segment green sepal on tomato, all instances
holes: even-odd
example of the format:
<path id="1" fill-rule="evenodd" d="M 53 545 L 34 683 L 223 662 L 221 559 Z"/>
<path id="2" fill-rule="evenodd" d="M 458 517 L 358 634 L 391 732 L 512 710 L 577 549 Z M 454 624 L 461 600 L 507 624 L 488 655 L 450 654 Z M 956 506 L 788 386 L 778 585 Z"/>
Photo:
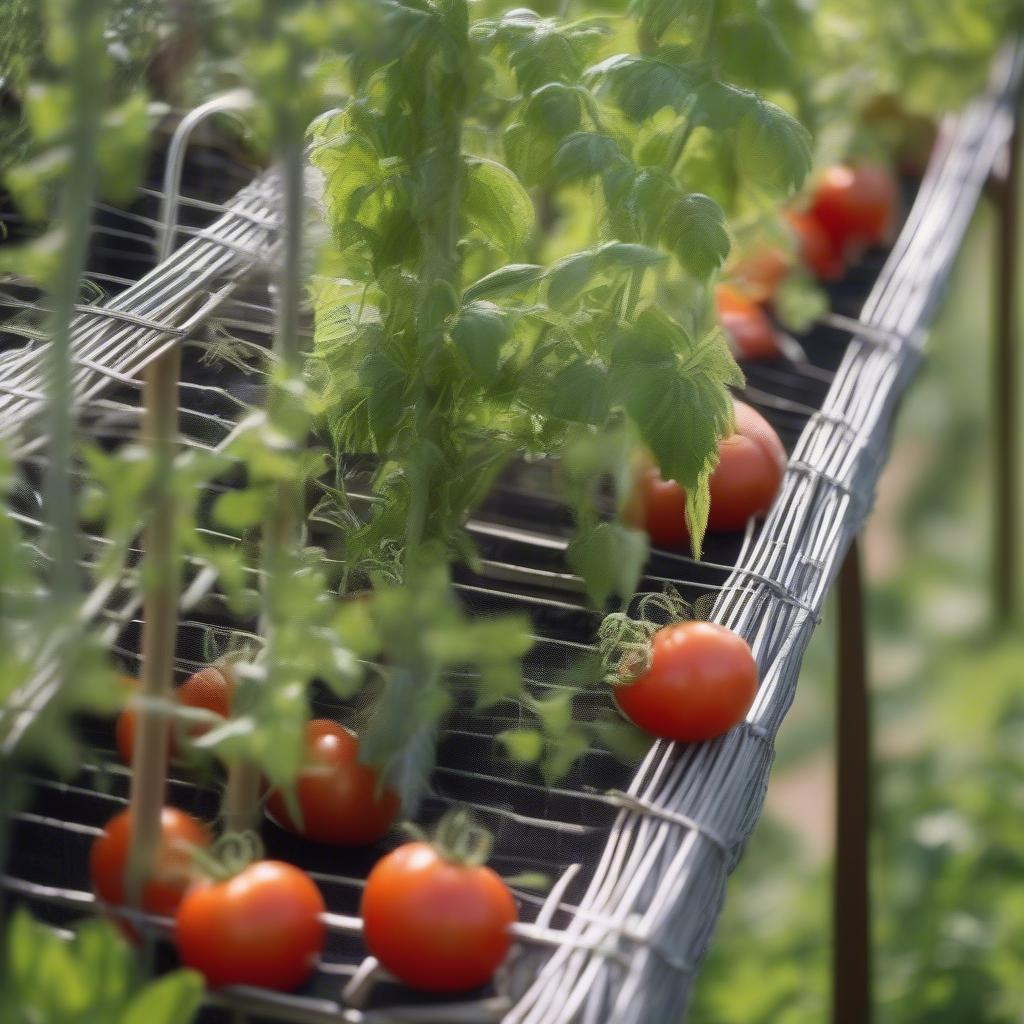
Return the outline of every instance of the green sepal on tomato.
<path id="1" fill-rule="evenodd" d="M 376 769 L 359 761 L 359 741 L 353 734 L 334 722 L 324 719 L 314 719 L 306 725 L 306 766 L 296 781 L 294 795 L 300 818 L 296 820 L 289 811 L 288 801 L 281 790 L 272 790 L 267 801 L 267 811 L 277 823 L 286 829 L 316 842 L 344 846 L 364 846 L 379 841 L 393 825 L 400 809 L 400 801 L 394 792 L 381 784 Z"/>
<path id="2" fill-rule="evenodd" d="M 513 941 L 509 930 L 518 918 L 514 897 L 502 878 L 483 863 L 490 849 L 490 837 L 470 824 L 464 812 L 454 811 L 441 820 L 435 840 L 407 842 L 380 860 L 368 875 L 361 906 L 365 944 L 383 967 L 405 984 L 426 992 L 453 993 L 471 991 L 487 983 L 506 957 Z"/>
<path id="3" fill-rule="evenodd" d="M 654 736 L 678 742 L 693 742 L 711 739 L 722 734 L 743 720 L 756 695 L 758 683 L 757 664 L 745 640 L 727 628 L 711 622 L 682 622 L 659 629 L 652 640 L 649 664 L 644 671 L 614 686 L 615 697 L 621 710 L 635 725 Z"/>
<path id="4" fill-rule="evenodd" d="M 719 461 L 710 478 L 709 532 L 727 533 L 743 529 L 750 519 L 767 511 L 779 490 L 786 464 L 786 453 L 778 434 L 757 411 L 745 403 L 735 401 L 735 432 L 719 442 Z M 663 479 L 656 466 L 641 466 L 632 501 L 626 513 L 627 519 L 639 528 L 645 529 L 655 546 L 670 549 L 682 548 L 690 541 L 685 515 L 686 495 L 684 489 L 675 481 Z"/>

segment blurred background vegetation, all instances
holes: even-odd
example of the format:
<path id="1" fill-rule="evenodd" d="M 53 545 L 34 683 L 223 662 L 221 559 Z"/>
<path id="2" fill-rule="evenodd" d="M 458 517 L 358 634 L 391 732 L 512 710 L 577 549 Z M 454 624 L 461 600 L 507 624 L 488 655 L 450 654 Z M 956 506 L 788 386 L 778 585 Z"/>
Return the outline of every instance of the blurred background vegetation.
<path id="1" fill-rule="evenodd" d="M 926 361 L 898 419 L 895 442 L 863 544 L 869 591 L 869 652 L 875 736 L 875 797 L 872 863 L 876 1021 L 881 1024 L 1007 1024 L 1024 1021 L 1024 808 L 1024 630 L 994 628 L 990 592 L 992 494 L 991 399 L 993 209 L 985 203 L 977 214 L 928 348 Z M 829 1013 L 833 787 L 835 607 L 831 607 L 806 659 L 794 707 L 779 736 L 777 760 L 764 817 L 729 888 L 725 915 L 699 983 L 690 1020 L 698 1024 L 820 1024 Z"/>

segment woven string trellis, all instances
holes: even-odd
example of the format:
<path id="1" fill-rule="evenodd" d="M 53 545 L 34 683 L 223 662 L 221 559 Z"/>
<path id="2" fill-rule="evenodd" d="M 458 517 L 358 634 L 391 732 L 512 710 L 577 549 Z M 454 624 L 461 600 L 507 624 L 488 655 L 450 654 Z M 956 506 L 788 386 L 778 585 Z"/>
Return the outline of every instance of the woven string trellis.
<path id="1" fill-rule="evenodd" d="M 984 183 L 1010 135 L 1021 61 L 1015 49 L 1000 56 L 989 92 L 948 123 L 906 224 L 857 322 L 831 318 L 848 344 L 822 406 L 803 427 L 779 498 L 763 527 L 749 534 L 732 573 L 718 586 L 712 617 L 747 636 L 761 666 L 762 688 L 744 726 L 713 743 L 684 748 L 656 744 L 624 793 L 606 792 L 596 776 L 543 795 L 540 807 L 575 807 L 544 819 L 507 809 L 494 789 L 522 784 L 442 762 L 438 800 L 470 799 L 508 830 L 522 829 L 528 837 L 503 843 L 536 862 L 561 868 L 550 896 L 532 899 L 520 946 L 493 998 L 445 1006 L 404 1002 L 365 1009 L 341 999 L 341 982 L 358 974 L 359 947 L 350 940 L 320 974 L 337 986 L 318 984 L 315 996 L 280 996 L 254 990 L 214 996 L 214 1000 L 268 1019 L 296 1021 L 471 1021 L 504 1019 L 515 1024 L 680 1021 L 691 982 L 714 929 L 727 877 L 760 813 L 772 757 L 772 740 L 791 702 L 802 657 L 844 552 L 866 516 L 886 450 L 892 413 L 918 361 L 920 346 Z M 132 433 L 137 425 L 139 371 L 169 345 L 201 343 L 203 327 L 218 321 L 240 334 L 266 335 L 271 311 L 260 277 L 274 258 L 276 188 L 271 174 L 243 189 L 215 220 L 136 283 L 96 307 L 83 307 L 74 332 L 77 398 L 84 430 Z M 484 562 L 489 580 L 525 579 L 545 591 L 543 597 L 505 592 L 479 580 L 463 587 L 468 599 L 528 602 L 552 615 L 587 616 L 565 593 L 578 597 L 578 583 L 559 566 L 565 541 L 536 522 L 531 533 L 492 522 L 482 512 L 474 532 L 549 553 L 530 568 Z M 36 328 L 13 322 L 3 328 L 9 334 L 23 333 L 33 343 L 0 357 L 0 431 L 25 466 L 43 459 L 44 345 Z M 218 386 L 183 382 L 183 427 L 188 443 L 223 449 L 237 420 L 238 398 Z M 137 626 L 139 599 L 133 579 L 98 586 L 87 609 L 115 650 L 129 659 L 136 653 L 123 642 L 124 629 Z M 59 685 L 55 664 L 43 658 L 34 677 L 0 715 L 0 753 L 12 753 L 23 731 Z M 3 884 L 26 899 L 79 910 L 93 905 L 88 892 L 11 874 Z M 187 617 L 214 582 L 202 573 L 189 579 L 181 634 L 201 636 L 205 625 Z M 89 838 L 95 827 L 28 813 L 21 821 Z M 551 669 L 574 645 L 547 636 L 535 667 Z M 177 668 L 182 675 L 198 666 L 199 641 L 184 640 Z M 590 836 L 594 859 L 566 864 L 564 852 Z M 336 935 L 351 936 L 359 921 L 336 912 L 328 919 Z M 358 881 L 334 873 L 319 878 L 339 891 L 358 890 Z M 455 722 L 451 734 L 464 742 L 476 726 Z M 40 525 L 30 510 L 14 513 L 30 531 Z M 200 411 L 205 396 L 221 400 L 218 413 Z M 681 581 L 697 568 L 677 558 Z M 103 542 L 86 537 L 87 559 Z M 602 812 L 590 818 L 577 808 L 586 805 Z"/>

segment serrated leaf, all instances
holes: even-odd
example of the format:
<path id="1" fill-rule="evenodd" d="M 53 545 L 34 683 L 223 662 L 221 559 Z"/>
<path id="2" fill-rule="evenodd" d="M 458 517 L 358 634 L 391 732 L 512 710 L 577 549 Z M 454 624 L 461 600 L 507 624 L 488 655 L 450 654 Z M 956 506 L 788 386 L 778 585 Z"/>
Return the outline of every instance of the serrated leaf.
<path id="1" fill-rule="evenodd" d="M 633 530 L 618 522 L 605 522 L 580 532 L 570 544 L 566 555 L 569 566 L 585 580 L 588 593 L 596 607 L 604 607 L 613 595 L 627 601 L 635 591 L 646 563 L 649 547 L 647 535 L 643 531 Z"/>
<path id="2" fill-rule="evenodd" d="M 620 109 L 631 120 L 638 122 L 648 119 L 667 106 L 679 112 L 694 96 L 695 89 L 703 76 L 695 69 L 671 63 L 663 59 L 630 54 L 618 54 L 603 61 L 588 70 L 588 77 L 607 83 Z"/>
<path id="3" fill-rule="evenodd" d="M 793 116 L 774 104 L 759 99 L 741 119 L 737 128 L 736 145 L 737 161 L 746 176 L 772 192 L 787 195 L 795 191 L 803 184 L 812 164 L 812 141 L 809 133 Z"/>
<path id="4" fill-rule="evenodd" d="M 633 327 L 623 332 L 614 342 L 610 369 L 614 391 L 637 426 L 660 466 L 663 478 L 677 480 L 687 491 L 697 487 L 702 474 L 711 470 L 717 459 L 717 441 L 732 423 L 733 401 L 726 387 L 737 379 L 738 371 L 727 352 L 723 353 L 721 339 L 712 333 L 696 342 L 662 313 L 649 309 L 641 313 Z"/>
<path id="5" fill-rule="evenodd" d="M 466 358 L 475 375 L 486 385 L 492 385 L 498 376 L 500 349 L 511 333 L 506 313 L 493 303 L 477 301 L 463 306 L 451 330 L 451 336 L 455 345 Z"/>
<path id="6" fill-rule="evenodd" d="M 556 181 L 564 183 L 586 179 L 602 173 L 612 163 L 617 161 L 621 155 L 617 143 L 609 136 L 593 132 L 579 131 L 568 136 L 557 149 L 553 162 L 553 171 Z"/>
<path id="7" fill-rule="evenodd" d="M 463 295 L 463 302 L 468 303 L 485 296 L 525 290 L 543 278 L 545 268 L 535 264 L 509 264 L 482 277 L 467 288 Z"/>
<path id="8" fill-rule="evenodd" d="M 466 185 L 463 200 L 463 212 L 469 223 L 496 245 L 511 254 L 522 246 L 533 230 L 535 213 L 532 201 L 514 173 L 497 161 L 476 157 L 467 159 Z"/>
<path id="9" fill-rule="evenodd" d="M 571 421 L 599 425 L 606 421 L 610 410 L 611 398 L 607 367 L 596 359 L 579 358 L 558 371 L 550 381 L 549 389 L 548 410 L 551 416 Z"/>
<path id="10" fill-rule="evenodd" d="M 405 413 L 405 392 L 408 385 L 408 377 L 404 368 L 383 349 L 374 349 L 367 354 L 357 370 L 360 385 L 365 389 L 369 428 L 379 451 L 386 450 Z"/>
<path id="11" fill-rule="evenodd" d="M 534 764 L 539 761 L 544 751 L 544 738 L 540 732 L 533 729 L 520 728 L 503 731 L 497 734 L 496 739 L 502 744 L 509 759 L 518 764 Z"/>
<path id="12" fill-rule="evenodd" d="M 686 490 L 685 513 L 692 551 L 695 558 L 701 558 L 703 541 L 706 531 L 710 508 L 710 491 L 709 484 L 711 469 L 705 469 L 698 476 L 696 485 Z"/>
<path id="13" fill-rule="evenodd" d="M 722 209 L 712 198 L 700 193 L 692 193 L 678 198 L 665 213 L 660 233 L 663 241 L 673 252 L 683 268 L 700 280 L 705 280 L 722 265 L 729 252 L 730 244 Z"/>

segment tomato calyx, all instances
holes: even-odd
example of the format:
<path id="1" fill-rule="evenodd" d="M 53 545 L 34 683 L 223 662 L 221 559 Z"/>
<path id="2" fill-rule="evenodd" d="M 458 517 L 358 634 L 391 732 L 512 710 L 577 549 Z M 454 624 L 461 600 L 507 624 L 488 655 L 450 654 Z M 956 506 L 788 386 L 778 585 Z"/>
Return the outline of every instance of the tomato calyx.
<path id="1" fill-rule="evenodd" d="M 694 610 L 673 587 L 668 587 L 664 592 L 645 594 L 638 602 L 635 618 L 626 612 L 614 612 L 605 616 L 599 628 L 597 642 L 605 681 L 613 686 L 626 685 L 649 670 L 651 666 L 654 636 L 664 625 L 693 620 L 695 616 Z"/>
<path id="2" fill-rule="evenodd" d="M 252 864 L 263 859 L 265 851 L 262 841 L 254 831 L 223 833 L 207 850 L 192 846 L 189 852 L 199 872 L 209 881 L 224 882 L 234 878 Z"/>
<path id="3" fill-rule="evenodd" d="M 455 808 L 445 813 L 435 826 L 433 833 L 429 834 L 413 823 L 403 823 L 403 828 L 414 841 L 428 843 L 445 862 L 467 868 L 475 868 L 486 864 L 493 849 L 493 836 L 485 827 L 477 823 L 469 810 L 465 808 Z"/>

